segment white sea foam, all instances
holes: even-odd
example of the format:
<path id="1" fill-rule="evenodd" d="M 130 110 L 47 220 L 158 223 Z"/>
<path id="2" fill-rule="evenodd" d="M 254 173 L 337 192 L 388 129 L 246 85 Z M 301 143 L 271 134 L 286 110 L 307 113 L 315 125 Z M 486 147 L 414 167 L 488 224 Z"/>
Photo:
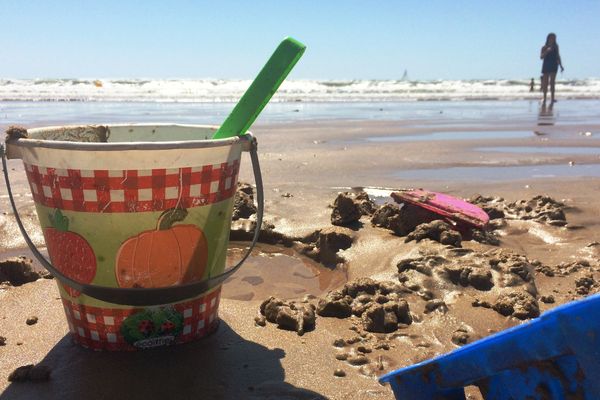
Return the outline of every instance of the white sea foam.
<path id="1" fill-rule="evenodd" d="M 226 102 L 237 101 L 250 84 L 251 80 L 177 79 L 0 79 L 0 101 L 131 101 L 154 102 Z M 535 92 L 529 92 L 529 80 L 447 80 L 425 81 L 393 80 L 360 80 L 340 81 L 308 80 L 286 80 L 274 97 L 273 101 L 285 102 L 304 101 L 333 101 L 337 102 L 366 101 L 469 100 L 495 100 L 536 99 L 540 97 L 538 79 Z M 562 99 L 600 99 L 600 78 L 585 79 L 557 81 L 556 89 Z"/>

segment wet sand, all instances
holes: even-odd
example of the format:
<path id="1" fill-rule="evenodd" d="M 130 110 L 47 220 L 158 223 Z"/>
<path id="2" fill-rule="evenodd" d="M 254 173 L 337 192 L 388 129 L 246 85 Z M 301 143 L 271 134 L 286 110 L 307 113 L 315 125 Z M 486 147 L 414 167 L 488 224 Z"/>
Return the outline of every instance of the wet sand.
<path id="1" fill-rule="evenodd" d="M 503 197 L 507 203 L 544 194 L 564 203 L 567 227 L 519 219 L 508 219 L 496 229 L 500 247 L 463 239 L 461 251 L 429 240 L 407 242 L 387 229 L 372 226 L 366 215 L 354 227 L 353 246 L 337 253 L 346 260 L 334 273 L 302 254 L 302 246 L 262 245 L 249 264 L 225 286 L 220 308 L 221 326 L 213 336 L 196 343 L 152 351 L 123 354 L 97 353 L 72 345 L 55 281 L 42 279 L 20 286 L 0 289 L 0 336 L 6 337 L 6 345 L 0 347 L 0 399 L 39 398 L 199 398 L 392 399 L 391 389 L 377 384 L 377 375 L 444 353 L 476 339 L 526 321 L 530 314 L 502 312 L 502 296 L 517 291 L 529 293 L 541 312 L 597 290 L 600 249 L 600 207 L 596 197 L 600 186 L 600 125 L 575 120 L 552 126 L 539 126 L 537 122 L 494 120 L 475 126 L 425 124 L 417 128 L 408 123 L 381 121 L 328 121 L 256 126 L 266 193 L 266 218 L 280 234 L 298 238 L 331 226 L 331 206 L 338 192 L 364 187 L 391 188 L 423 187 L 467 198 L 477 194 Z M 342 289 L 344 282 L 367 277 L 413 288 L 404 293 L 413 322 L 390 333 L 367 332 L 360 318 L 317 317 L 315 329 L 302 336 L 267 322 L 265 327 L 254 324 L 261 302 L 273 294 L 290 301 L 306 298 L 315 305 L 333 289 Z M 568 170 L 571 165 L 591 165 L 596 175 L 550 177 L 507 174 L 482 180 L 477 167 L 509 167 L 545 164 Z M 510 254 L 526 258 L 523 269 L 508 273 L 509 267 L 489 270 L 493 286 L 484 290 L 474 281 L 452 282 L 451 271 L 465 266 L 488 265 L 490 258 L 499 258 L 499 265 L 513 266 Z M 14 255 L 28 254 L 14 224 L 2 186 L 0 194 L 1 259 Z M 38 245 L 43 245 L 20 164 L 10 161 L 19 206 Z M 53 370 L 48 383 L 9 383 L 6 376 L 17 366 L 40 362 Z M 533 147 L 598 147 L 598 152 L 560 153 L 484 152 L 479 147 Z M 474 131 L 472 139 L 406 142 L 392 139 L 404 135 Z M 430 276 L 422 271 L 433 256 L 444 258 Z M 243 161 L 240 180 L 251 183 L 251 169 L 247 159 Z M 497 131 L 523 131 L 531 134 L 501 139 Z M 446 180 L 444 169 L 465 167 L 459 176 Z M 413 170 L 432 170 L 415 180 L 400 173 Z M 560 264 L 586 260 L 589 264 L 575 268 Z M 399 272 L 397 265 L 408 258 L 416 261 Z M 33 314 L 40 320 L 31 326 L 24 321 Z M 232 257 L 239 253 L 239 244 L 232 243 Z M 344 370 L 346 377 L 333 376 L 337 369 Z M 363 353 L 366 360 L 358 362 L 350 363 Z M 473 306 L 474 302 L 491 306 Z"/>

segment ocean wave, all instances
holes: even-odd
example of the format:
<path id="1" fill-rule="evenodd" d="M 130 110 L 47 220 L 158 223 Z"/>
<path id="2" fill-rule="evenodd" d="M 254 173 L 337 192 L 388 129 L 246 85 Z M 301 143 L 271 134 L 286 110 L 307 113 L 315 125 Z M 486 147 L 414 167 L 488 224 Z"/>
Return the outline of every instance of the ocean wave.
<path id="1" fill-rule="evenodd" d="M 251 80 L 195 79 L 139 79 L 47 78 L 45 79 L 0 79 L 0 101 L 112 101 L 135 102 L 228 102 L 237 101 L 250 84 Z M 495 100 L 536 99 L 540 97 L 538 79 L 534 92 L 529 91 L 530 79 L 514 79 L 492 80 L 434 80 L 426 81 L 404 80 L 291 80 L 285 81 L 272 100 L 277 102 L 320 101 L 327 102 L 378 101 L 466 100 Z M 562 98 L 573 99 L 600 99 L 600 78 L 558 80 L 555 88 Z"/>

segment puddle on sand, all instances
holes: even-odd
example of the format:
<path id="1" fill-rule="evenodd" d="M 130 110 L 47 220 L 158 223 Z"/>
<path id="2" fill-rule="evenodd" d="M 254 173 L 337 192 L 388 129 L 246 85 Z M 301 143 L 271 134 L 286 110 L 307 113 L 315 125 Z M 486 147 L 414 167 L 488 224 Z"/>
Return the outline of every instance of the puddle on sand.
<path id="1" fill-rule="evenodd" d="M 527 138 L 535 136 L 534 132 L 530 131 L 446 131 L 444 132 L 438 132 L 407 135 L 381 136 L 369 137 L 364 140 L 370 142 L 409 142 L 432 141 L 459 140 L 478 140 L 501 139 L 510 139 Z"/>
<path id="2" fill-rule="evenodd" d="M 284 299 L 296 299 L 308 294 L 315 295 L 320 295 L 340 286 L 347 281 L 347 271 L 342 268 L 330 269 L 288 248 L 259 243 L 244 264 L 236 273 L 225 281 L 222 292 L 222 296 L 229 299 L 242 300 L 263 300 L 272 295 Z M 232 265 L 239 260 L 246 250 L 243 243 L 232 242 L 228 250 L 227 265 Z"/>
<path id="3" fill-rule="evenodd" d="M 462 167 L 439 168 L 406 170 L 396 172 L 393 176 L 403 179 L 417 180 L 450 181 L 476 180 L 495 181 L 508 181 L 528 179 L 567 177 L 600 177 L 600 164 L 593 164 L 571 165 L 561 164 L 559 165 L 538 165 L 516 166 L 484 166 Z"/>
<path id="4" fill-rule="evenodd" d="M 474 149 L 475 151 L 490 152 L 517 153 L 529 153 L 552 154 L 565 154 L 569 155 L 573 154 L 590 155 L 600 155 L 600 147 L 555 147 L 545 146 L 541 147 L 527 146 L 499 146 L 495 147 L 483 147 Z"/>

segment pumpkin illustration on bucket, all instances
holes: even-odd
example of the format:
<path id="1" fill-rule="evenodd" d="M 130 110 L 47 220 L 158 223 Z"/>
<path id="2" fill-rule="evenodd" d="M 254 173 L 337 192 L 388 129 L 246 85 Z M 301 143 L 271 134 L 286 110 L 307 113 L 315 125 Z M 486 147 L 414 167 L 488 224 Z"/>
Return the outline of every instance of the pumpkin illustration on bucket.
<path id="1" fill-rule="evenodd" d="M 174 224 L 184 220 L 188 213 L 184 208 L 175 208 L 167 210 L 161 214 L 158 220 L 156 229 L 143 232 L 126 240 L 120 247 L 117 253 L 115 267 L 117 283 L 121 287 L 153 288 L 171 286 L 196 281 L 201 279 L 206 269 L 208 257 L 208 247 L 206 238 L 202 230 L 195 225 L 187 224 Z"/>
<path id="2" fill-rule="evenodd" d="M 97 266 L 96 257 L 92 248 L 88 242 L 80 235 L 74 232 L 69 231 L 69 219 L 62 213 L 60 209 L 56 209 L 54 213 L 49 215 L 51 226 L 44 229 L 44 235 L 47 245 L 47 250 L 52 261 L 59 271 L 74 280 L 78 282 L 87 284 L 92 282 L 96 274 Z M 71 297 L 78 297 L 80 292 L 68 286 L 63 284 L 63 287 Z"/>

